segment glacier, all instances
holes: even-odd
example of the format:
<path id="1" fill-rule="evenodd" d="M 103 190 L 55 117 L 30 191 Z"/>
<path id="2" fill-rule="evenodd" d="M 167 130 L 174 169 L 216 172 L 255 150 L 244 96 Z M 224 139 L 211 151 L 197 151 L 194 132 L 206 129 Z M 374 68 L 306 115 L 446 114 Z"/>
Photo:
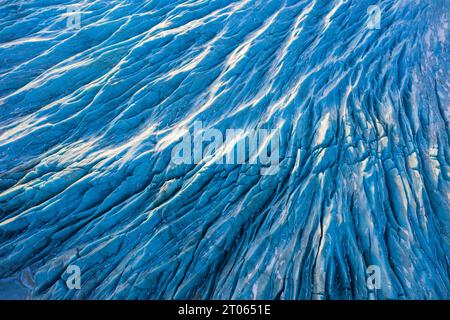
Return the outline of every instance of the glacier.
<path id="1" fill-rule="evenodd" d="M 450 1 L 442 0 L 0 0 L 0 299 L 450 299 L 450 159 L 449 146 L 450 84 L 449 25 Z M 170 154 L 180 140 L 180 130 L 192 132 L 195 121 L 224 132 L 230 128 L 249 130 L 280 128 L 279 169 L 275 175 L 261 175 L 262 164 L 172 163 Z M 81 289 L 68 288 L 69 266 L 77 266 L 81 273 Z M 379 287 L 368 286 L 369 267 L 379 270 Z M 371 6 L 379 11 L 379 26 L 368 27 Z"/>

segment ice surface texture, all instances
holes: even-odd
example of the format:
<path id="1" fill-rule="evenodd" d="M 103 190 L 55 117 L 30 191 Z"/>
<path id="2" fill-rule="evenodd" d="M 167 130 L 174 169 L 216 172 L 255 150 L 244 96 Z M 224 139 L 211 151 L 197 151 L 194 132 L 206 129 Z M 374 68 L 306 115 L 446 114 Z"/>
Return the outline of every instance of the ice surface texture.
<path id="1" fill-rule="evenodd" d="M 0 5 L 0 287 L 1 297 L 76 299 L 155 299 L 159 298 L 282 299 L 417 299 L 450 297 L 449 270 L 450 169 L 449 138 L 449 0 L 435 0 L 299 0 L 95 0 L 75 1 L 53 0 L 1 0 Z M 178 166 L 170 162 L 171 151 L 179 139 L 176 128 L 192 129 L 194 121 L 203 121 L 209 128 L 282 128 L 280 169 L 277 175 L 260 175 L 260 165 L 224 165 L 205 163 Z M 65 283 L 67 266 L 78 265 L 82 273 L 82 290 L 69 290 Z M 366 285 L 367 267 L 376 264 L 382 272 L 380 290 L 372 290 Z M 79 3 L 81 10 L 81 28 L 68 28 L 67 5 Z M 367 28 L 368 6 L 378 4 L 381 10 L 381 29 Z"/>

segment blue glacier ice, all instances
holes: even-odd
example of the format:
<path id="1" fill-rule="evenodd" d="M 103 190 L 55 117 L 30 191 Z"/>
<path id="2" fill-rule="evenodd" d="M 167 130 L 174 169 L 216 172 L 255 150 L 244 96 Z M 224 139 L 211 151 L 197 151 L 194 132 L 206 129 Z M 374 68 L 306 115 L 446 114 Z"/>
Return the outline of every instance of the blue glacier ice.
<path id="1" fill-rule="evenodd" d="M 450 169 L 449 130 L 450 107 L 449 0 L 0 0 L 0 298 L 45 299 L 450 299 Z M 207 162 L 177 165 L 171 161 L 171 152 L 180 140 L 180 129 L 191 132 L 196 121 L 225 132 L 229 128 L 248 130 L 280 128 L 279 169 L 275 175 L 261 175 L 262 164 L 223 164 Z M 67 267 L 75 265 L 81 270 L 81 289 L 69 288 Z M 379 287 L 368 286 L 369 266 L 379 268 Z M 379 26 L 367 26 L 374 17 L 370 8 L 377 8 Z"/>

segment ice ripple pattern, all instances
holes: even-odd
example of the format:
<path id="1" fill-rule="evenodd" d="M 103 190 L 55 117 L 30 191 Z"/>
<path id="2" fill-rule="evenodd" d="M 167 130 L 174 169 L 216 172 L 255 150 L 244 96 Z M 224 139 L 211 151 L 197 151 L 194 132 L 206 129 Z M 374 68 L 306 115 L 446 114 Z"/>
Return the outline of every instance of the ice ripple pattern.
<path id="1" fill-rule="evenodd" d="M 46 299 L 416 299 L 450 299 L 449 269 L 450 169 L 449 138 L 449 54 L 448 31 L 449 1 L 445 0 L 326 0 L 93 0 L 89 1 L 41 0 L 16 1 L 2 0 L 0 4 L 0 285 L 1 296 Z M 280 171 L 275 175 L 260 175 L 259 165 L 227 165 L 211 164 L 175 165 L 169 160 L 180 128 L 192 130 L 194 121 L 203 121 L 209 128 L 281 128 Z M 64 279 L 67 266 L 78 265 L 82 272 L 82 290 L 68 290 Z M 380 265 L 382 285 L 380 290 L 370 290 L 365 283 L 369 265 Z M 78 4 L 82 10 L 80 29 L 67 28 L 67 6 L 71 4 Z M 382 13 L 381 29 L 367 29 L 367 7 L 377 4 Z"/>

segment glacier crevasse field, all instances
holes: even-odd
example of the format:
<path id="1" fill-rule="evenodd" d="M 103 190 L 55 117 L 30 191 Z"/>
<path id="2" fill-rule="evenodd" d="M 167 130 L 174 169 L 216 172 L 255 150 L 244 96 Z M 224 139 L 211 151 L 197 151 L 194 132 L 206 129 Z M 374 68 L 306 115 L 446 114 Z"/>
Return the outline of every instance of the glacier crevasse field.
<path id="1" fill-rule="evenodd" d="M 448 29 L 450 2 L 446 0 L 332 0 L 77 0 L 0 0 L 0 298 L 53 299 L 450 299 L 449 264 L 450 183 L 449 122 L 450 109 Z M 280 128 L 279 171 L 274 175 L 261 175 L 261 164 L 226 165 L 208 162 L 178 165 L 171 161 L 172 150 L 180 140 L 179 129 L 192 131 L 196 120 L 208 128 L 254 130 L 264 128 Z M 66 268 L 74 265 L 81 269 L 81 290 L 68 290 Z M 380 28 L 367 28 L 368 7 L 377 5 L 381 14 Z M 381 272 L 379 289 L 367 286 L 367 267 L 376 265 Z M 76 13 L 80 18 L 80 26 L 67 26 Z M 81 13 L 68 12 L 69 5 L 77 5 Z"/>

